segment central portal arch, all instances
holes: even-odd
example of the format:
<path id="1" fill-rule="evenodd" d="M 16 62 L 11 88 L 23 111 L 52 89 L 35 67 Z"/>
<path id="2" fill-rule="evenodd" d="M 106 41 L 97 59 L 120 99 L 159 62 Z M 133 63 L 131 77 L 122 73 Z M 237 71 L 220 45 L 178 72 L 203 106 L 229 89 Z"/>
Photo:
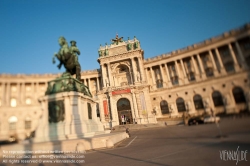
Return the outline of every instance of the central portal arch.
<path id="1" fill-rule="evenodd" d="M 125 98 L 122 98 L 118 100 L 117 103 L 118 117 L 120 126 L 122 123 L 123 125 L 122 120 L 122 116 L 126 116 L 125 117 L 126 122 L 124 123 L 128 124 L 133 123 L 133 119 L 132 115 L 130 102 L 129 100 Z"/>

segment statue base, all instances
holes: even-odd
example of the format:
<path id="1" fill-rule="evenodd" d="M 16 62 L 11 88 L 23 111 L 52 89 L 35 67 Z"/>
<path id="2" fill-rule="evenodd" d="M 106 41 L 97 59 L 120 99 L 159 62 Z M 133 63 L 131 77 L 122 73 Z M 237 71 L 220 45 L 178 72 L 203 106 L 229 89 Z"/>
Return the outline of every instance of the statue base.
<path id="1" fill-rule="evenodd" d="M 57 78 L 54 80 L 48 82 L 48 87 L 46 91 L 45 95 L 49 95 L 58 93 L 63 92 L 68 92 L 73 91 L 82 93 L 87 96 L 92 97 L 91 93 L 90 92 L 88 87 L 86 86 L 80 81 L 72 77 L 70 73 L 64 72 L 61 77 Z"/>
<path id="2" fill-rule="evenodd" d="M 90 97 L 78 92 L 63 92 L 59 93 L 53 94 L 39 98 L 39 101 L 42 107 L 43 114 L 40 120 L 38 128 L 37 128 L 33 142 L 41 142 L 61 140 L 76 139 L 82 138 L 91 137 L 98 134 L 105 134 L 103 125 L 100 120 L 97 116 L 96 109 L 96 102 Z"/>

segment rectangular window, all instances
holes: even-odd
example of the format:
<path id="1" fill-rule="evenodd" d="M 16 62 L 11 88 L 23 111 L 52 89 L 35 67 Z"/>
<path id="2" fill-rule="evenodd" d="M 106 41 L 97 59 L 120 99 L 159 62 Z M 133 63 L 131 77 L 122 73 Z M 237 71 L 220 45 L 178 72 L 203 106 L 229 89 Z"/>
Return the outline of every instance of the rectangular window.
<path id="1" fill-rule="evenodd" d="M 193 72 L 189 72 L 191 73 L 187 73 L 188 79 L 190 81 L 195 81 L 195 73 Z"/>
<path id="2" fill-rule="evenodd" d="M 160 79 L 159 78 L 156 82 L 157 88 L 162 88 L 163 86 L 163 81 Z"/>
<path id="3" fill-rule="evenodd" d="M 16 122 L 10 122 L 9 125 L 9 130 L 16 130 Z"/>
<path id="4" fill-rule="evenodd" d="M 175 76 L 171 77 L 172 86 L 173 85 L 179 85 L 178 78 L 178 76 Z"/>
<path id="5" fill-rule="evenodd" d="M 25 123 L 25 129 L 31 129 L 31 121 L 30 120 L 26 120 Z"/>
<path id="6" fill-rule="evenodd" d="M 232 62 L 230 63 L 224 64 L 225 70 L 228 72 L 234 72 L 235 71 L 234 67 L 234 63 Z"/>
<path id="7" fill-rule="evenodd" d="M 209 67 L 205 69 L 206 75 L 207 77 L 211 77 L 214 76 L 213 69 L 214 68 Z"/>

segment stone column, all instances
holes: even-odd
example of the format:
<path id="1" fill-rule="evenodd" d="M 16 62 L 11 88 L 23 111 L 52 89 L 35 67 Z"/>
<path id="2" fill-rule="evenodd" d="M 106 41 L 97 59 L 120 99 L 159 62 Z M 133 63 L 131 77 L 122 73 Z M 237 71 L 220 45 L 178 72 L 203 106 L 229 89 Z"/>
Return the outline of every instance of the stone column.
<path id="1" fill-rule="evenodd" d="M 150 70 L 153 82 L 153 89 L 155 89 L 156 83 L 154 73 L 152 70 L 152 67 L 150 67 Z"/>
<path id="2" fill-rule="evenodd" d="M 197 65 L 194 59 L 194 56 L 191 56 L 192 65 L 193 65 L 195 72 L 195 78 L 197 81 L 201 78 L 197 76 L 199 76 L 199 72 L 197 66 Z"/>
<path id="3" fill-rule="evenodd" d="M 236 44 L 236 48 L 238 52 L 241 62 L 244 68 L 247 69 L 249 68 L 247 64 L 246 63 L 244 56 L 240 47 L 239 43 L 236 41 L 235 44 Z"/>
<path id="4" fill-rule="evenodd" d="M 91 78 L 87 78 L 88 82 L 88 86 L 91 93 L 92 93 L 92 89 L 90 79 Z"/>
<path id="5" fill-rule="evenodd" d="M 17 101 L 18 105 L 21 105 L 22 104 L 21 99 L 21 86 L 19 82 L 17 82 L 17 93 L 18 93 L 17 97 Z M 34 94 L 35 96 L 37 95 L 35 94 Z M 35 98 L 37 99 L 36 96 Z"/>
<path id="6" fill-rule="evenodd" d="M 110 63 L 107 64 L 108 70 L 109 82 L 110 86 L 111 86 L 115 85 L 113 83 L 113 78 L 111 74 L 111 72 Z"/>
<path id="7" fill-rule="evenodd" d="M 105 123 L 105 117 L 104 112 L 103 101 L 103 97 L 100 97 L 99 100 L 100 101 L 99 104 L 99 109 L 101 121 L 103 123 Z"/>
<path id="8" fill-rule="evenodd" d="M 159 67 L 160 65 L 160 70 L 163 81 L 163 86 L 164 88 L 167 87 L 167 80 L 163 71 L 162 66 L 160 63 Z"/>
<path id="9" fill-rule="evenodd" d="M 228 45 L 230 52 L 231 55 L 233 59 L 234 63 L 234 67 L 236 72 L 240 70 L 239 65 L 236 58 L 235 54 L 232 47 L 231 43 L 228 44 Z"/>
<path id="10" fill-rule="evenodd" d="M 139 118 L 138 110 L 137 103 L 135 95 L 135 93 L 133 90 L 132 95 L 133 104 L 135 112 L 135 118 L 134 116 L 135 119 Z"/>
<path id="11" fill-rule="evenodd" d="M 220 73 L 223 75 L 227 74 L 226 73 L 223 63 L 221 59 L 220 53 L 219 52 L 217 48 L 215 49 L 217 57 L 217 58 L 219 62 L 220 66 Z"/>
<path id="12" fill-rule="evenodd" d="M 113 108 L 113 101 L 111 92 L 107 92 L 109 93 L 109 101 L 110 99 L 109 103 L 110 103 L 109 107 L 110 107 L 109 111 L 111 111 L 112 117 L 112 121 L 115 121 L 116 117 L 116 113 L 115 110 L 117 109 Z M 114 124 L 113 125 L 114 127 Z"/>
<path id="13" fill-rule="evenodd" d="M 183 61 L 184 60 L 180 59 L 181 64 L 184 76 L 184 77 L 188 77 L 187 76 L 183 62 Z"/>
<path id="14" fill-rule="evenodd" d="M 213 55 L 210 49 L 209 51 L 209 55 L 211 59 L 213 66 L 214 71 L 213 69 L 214 73 L 215 74 L 213 75 L 218 76 L 218 72 L 217 67 L 215 61 L 213 57 Z"/>
<path id="15" fill-rule="evenodd" d="M 97 111 L 96 108 L 97 110 L 96 103 L 91 103 L 92 111 L 92 118 L 93 120 L 97 120 Z"/>
<path id="16" fill-rule="evenodd" d="M 175 68 L 177 72 L 179 85 L 182 85 L 183 83 L 183 81 L 180 75 L 179 67 L 176 59 L 175 64 Z"/>
<path id="17" fill-rule="evenodd" d="M 172 87 L 171 79 L 169 75 L 169 72 L 167 64 L 165 64 L 165 67 L 167 79 L 167 83 L 168 87 Z"/>
<path id="18" fill-rule="evenodd" d="M 21 90 L 22 94 L 21 95 L 21 100 L 24 105 L 25 103 L 25 97 L 26 91 L 25 86 L 25 82 L 22 82 L 22 84 L 21 88 L 22 86 Z"/>
<path id="19" fill-rule="evenodd" d="M 99 77 L 97 77 L 96 80 L 97 80 L 96 85 L 96 91 L 99 91 Z"/>
<path id="20" fill-rule="evenodd" d="M 38 100 L 37 100 L 39 96 L 40 89 L 39 88 L 39 82 L 36 82 L 36 95 L 37 93 L 36 98 L 36 103 L 38 103 Z"/>
<path id="21" fill-rule="evenodd" d="M 101 84 L 102 89 L 101 87 L 102 90 L 104 86 L 105 88 L 106 87 L 105 83 L 105 79 L 104 81 L 105 77 L 103 69 L 103 65 L 100 65 L 101 75 L 101 79 L 102 85 Z"/>
<path id="22" fill-rule="evenodd" d="M 187 84 L 188 83 L 187 74 L 184 66 L 183 61 L 184 60 L 180 59 L 181 64 L 184 76 L 184 83 Z"/>
<path id="23" fill-rule="evenodd" d="M 145 81 L 148 82 L 149 80 L 147 73 L 147 68 L 144 68 L 145 77 Z"/>
<path id="24" fill-rule="evenodd" d="M 1 97 L 2 101 L 1 102 L 1 106 L 5 106 L 6 104 L 5 100 L 6 102 L 6 100 L 4 96 L 7 95 L 5 93 L 6 89 L 5 91 L 6 87 L 5 82 L 2 82 L 1 84 L 1 88 L 2 92 Z"/>
<path id="25" fill-rule="evenodd" d="M 133 78 L 135 84 L 136 81 L 137 83 L 136 73 L 137 75 L 137 67 L 136 69 L 134 58 L 131 58 L 132 67 L 133 75 L 134 80 Z"/>
<path id="26" fill-rule="evenodd" d="M 198 61 L 200 65 L 201 71 L 202 72 L 201 77 L 204 79 L 206 79 L 206 75 L 204 69 L 204 67 L 199 54 L 197 54 Z"/>
<path id="27" fill-rule="evenodd" d="M 4 105 L 9 106 L 10 106 L 10 84 L 11 83 L 7 82 L 6 91 L 6 104 Z"/>
<path id="28" fill-rule="evenodd" d="M 139 69 L 140 67 L 141 81 L 144 82 L 145 81 L 144 70 L 143 69 L 143 65 L 142 61 L 143 61 L 141 57 L 138 57 Z"/>

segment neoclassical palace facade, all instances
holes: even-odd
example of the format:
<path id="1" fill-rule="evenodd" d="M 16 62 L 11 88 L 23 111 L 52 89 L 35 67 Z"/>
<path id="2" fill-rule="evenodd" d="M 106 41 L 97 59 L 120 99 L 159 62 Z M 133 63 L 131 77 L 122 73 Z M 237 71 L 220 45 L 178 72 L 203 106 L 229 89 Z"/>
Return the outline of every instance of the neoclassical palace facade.
<path id="1" fill-rule="evenodd" d="M 99 69 L 81 72 L 81 81 L 88 86 L 94 98 L 97 102 L 97 114 L 104 126 L 108 127 L 122 124 L 122 117 L 126 117 L 127 123 L 155 123 L 162 118 L 169 119 L 183 116 L 184 112 L 194 116 L 206 112 L 210 114 L 211 110 L 217 114 L 224 113 L 228 114 L 233 113 L 238 113 L 242 111 L 249 111 L 250 105 L 250 24 L 247 24 L 242 27 L 230 31 L 223 34 L 172 52 L 151 58 L 144 59 L 144 52 L 137 37 L 125 41 L 117 36 L 110 45 L 100 46 L 98 53 L 99 55 L 98 61 L 100 65 Z M 47 82 L 60 76 L 62 74 L 45 74 L 41 75 L 35 74 L 30 75 L 20 74 L 15 75 L 5 74 L 0 74 L 0 140 L 8 139 L 20 133 L 25 133 L 28 137 L 31 132 L 35 130 L 38 124 L 38 119 L 44 114 L 39 103 L 39 97 L 44 96 L 47 86 Z"/>

